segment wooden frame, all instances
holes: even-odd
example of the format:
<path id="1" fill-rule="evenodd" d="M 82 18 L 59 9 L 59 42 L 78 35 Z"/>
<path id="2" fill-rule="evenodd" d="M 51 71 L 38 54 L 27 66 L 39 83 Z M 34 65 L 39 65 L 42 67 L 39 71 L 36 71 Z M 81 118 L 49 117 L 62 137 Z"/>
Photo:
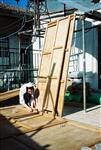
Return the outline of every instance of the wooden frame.
<path id="1" fill-rule="evenodd" d="M 64 96 L 65 88 L 66 84 L 67 70 L 69 59 L 71 45 L 73 33 L 74 23 L 75 19 L 75 15 L 70 15 L 56 21 L 49 23 L 47 27 L 46 33 L 44 46 L 42 54 L 38 83 L 38 87 L 40 91 L 40 95 L 38 99 L 37 106 L 38 109 L 44 111 L 44 110 L 49 111 L 50 111 L 55 115 L 58 111 L 59 116 L 63 115 L 62 114 L 64 101 Z M 61 90 L 62 86 L 64 88 Z M 66 59 L 66 56 L 67 57 L 69 58 Z M 60 83 L 65 82 L 62 84 Z"/>
<path id="2" fill-rule="evenodd" d="M 57 27 L 56 38 L 54 44 L 53 50 L 52 59 L 50 70 L 50 79 L 48 83 L 48 87 L 46 101 L 45 106 L 44 104 L 44 109 L 47 110 L 52 111 L 52 112 L 55 116 L 56 110 L 57 100 L 59 85 L 60 77 L 62 68 L 63 58 L 65 50 L 66 42 L 68 34 L 69 28 L 69 22 L 70 18 L 69 16 L 64 18 L 63 18 L 58 21 L 57 23 Z"/>

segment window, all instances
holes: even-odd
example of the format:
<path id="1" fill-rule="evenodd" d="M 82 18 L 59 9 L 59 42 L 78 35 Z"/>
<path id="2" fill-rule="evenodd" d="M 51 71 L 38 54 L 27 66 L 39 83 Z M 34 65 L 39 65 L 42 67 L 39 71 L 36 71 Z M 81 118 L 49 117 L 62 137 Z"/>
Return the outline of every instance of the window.
<path id="1" fill-rule="evenodd" d="M 21 46 L 27 47 L 28 46 L 31 44 L 31 38 L 28 36 L 22 36 L 21 39 Z"/>
<path id="2" fill-rule="evenodd" d="M 0 57 L 9 57 L 9 40 L 7 39 L 4 39 L 0 40 Z"/>

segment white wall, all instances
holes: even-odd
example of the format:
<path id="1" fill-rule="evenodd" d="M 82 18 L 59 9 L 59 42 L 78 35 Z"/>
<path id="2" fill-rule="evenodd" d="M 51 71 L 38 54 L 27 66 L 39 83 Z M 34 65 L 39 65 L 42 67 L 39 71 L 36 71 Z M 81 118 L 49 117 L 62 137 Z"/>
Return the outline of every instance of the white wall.
<path id="1" fill-rule="evenodd" d="M 97 89 L 98 87 L 98 63 L 97 58 L 98 60 L 98 53 L 97 55 L 98 49 L 97 29 L 95 28 L 91 29 L 89 29 L 85 31 L 85 43 L 86 59 L 86 82 L 87 80 L 90 84 L 92 88 Z M 73 47 L 74 45 L 75 52 L 73 53 L 82 52 L 78 55 L 78 59 L 76 65 L 77 65 L 79 66 L 75 68 L 77 68 L 77 72 L 83 72 L 83 61 L 82 40 L 82 32 L 80 31 L 81 32 L 76 32 L 74 38 Z M 76 30 L 82 29 L 81 23 L 79 20 L 76 24 Z M 91 27 L 92 25 L 92 23 L 88 21 L 86 21 L 85 24 L 85 28 Z M 73 68 L 69 68 L 69 72 L 73 71 Z M 75 67 L 74 65 L 73 67 Z"/>

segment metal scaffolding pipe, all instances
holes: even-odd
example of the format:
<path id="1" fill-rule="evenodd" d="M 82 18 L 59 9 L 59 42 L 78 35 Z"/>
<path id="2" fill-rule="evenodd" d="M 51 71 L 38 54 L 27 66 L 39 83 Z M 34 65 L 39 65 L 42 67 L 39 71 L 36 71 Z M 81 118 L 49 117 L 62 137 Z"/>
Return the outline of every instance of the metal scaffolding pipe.
<path id="1" fill-rule="evenodd" d="M 18 37 L 19 37 L 19 81 L 20 81 L 21 77 L 21 44 L 20 37 L 20 33 Z M 19 88 L 21 84 L 20 82 L 19 82 Z"/>
<path id="2" fill-rule="evenodd" d="M 86 57 L 85 50 L 85 16 L 83 15 L 81 19 L 82 23 L 82 42 L 83 56 L 83 107 L 85 113 L 86 111 L 86 64 L 85 55 Z"/>

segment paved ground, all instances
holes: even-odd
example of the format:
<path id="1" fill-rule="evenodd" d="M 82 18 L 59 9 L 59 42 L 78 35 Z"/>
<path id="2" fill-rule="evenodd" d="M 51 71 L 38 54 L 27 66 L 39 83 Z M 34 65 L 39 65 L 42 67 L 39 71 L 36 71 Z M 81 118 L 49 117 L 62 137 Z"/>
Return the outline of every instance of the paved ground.
<path id="1" fill-rule="evenodd" d="M 65 106 L 64 109 L 64 118 L 65 118 L 76 121 L 87 124 L 100 128 L 101 128 L 101 105 L 96 105 L 98 106 L 95 106 L 88 108 L 86 112 L 80 107 L 72 106 Z"/>

